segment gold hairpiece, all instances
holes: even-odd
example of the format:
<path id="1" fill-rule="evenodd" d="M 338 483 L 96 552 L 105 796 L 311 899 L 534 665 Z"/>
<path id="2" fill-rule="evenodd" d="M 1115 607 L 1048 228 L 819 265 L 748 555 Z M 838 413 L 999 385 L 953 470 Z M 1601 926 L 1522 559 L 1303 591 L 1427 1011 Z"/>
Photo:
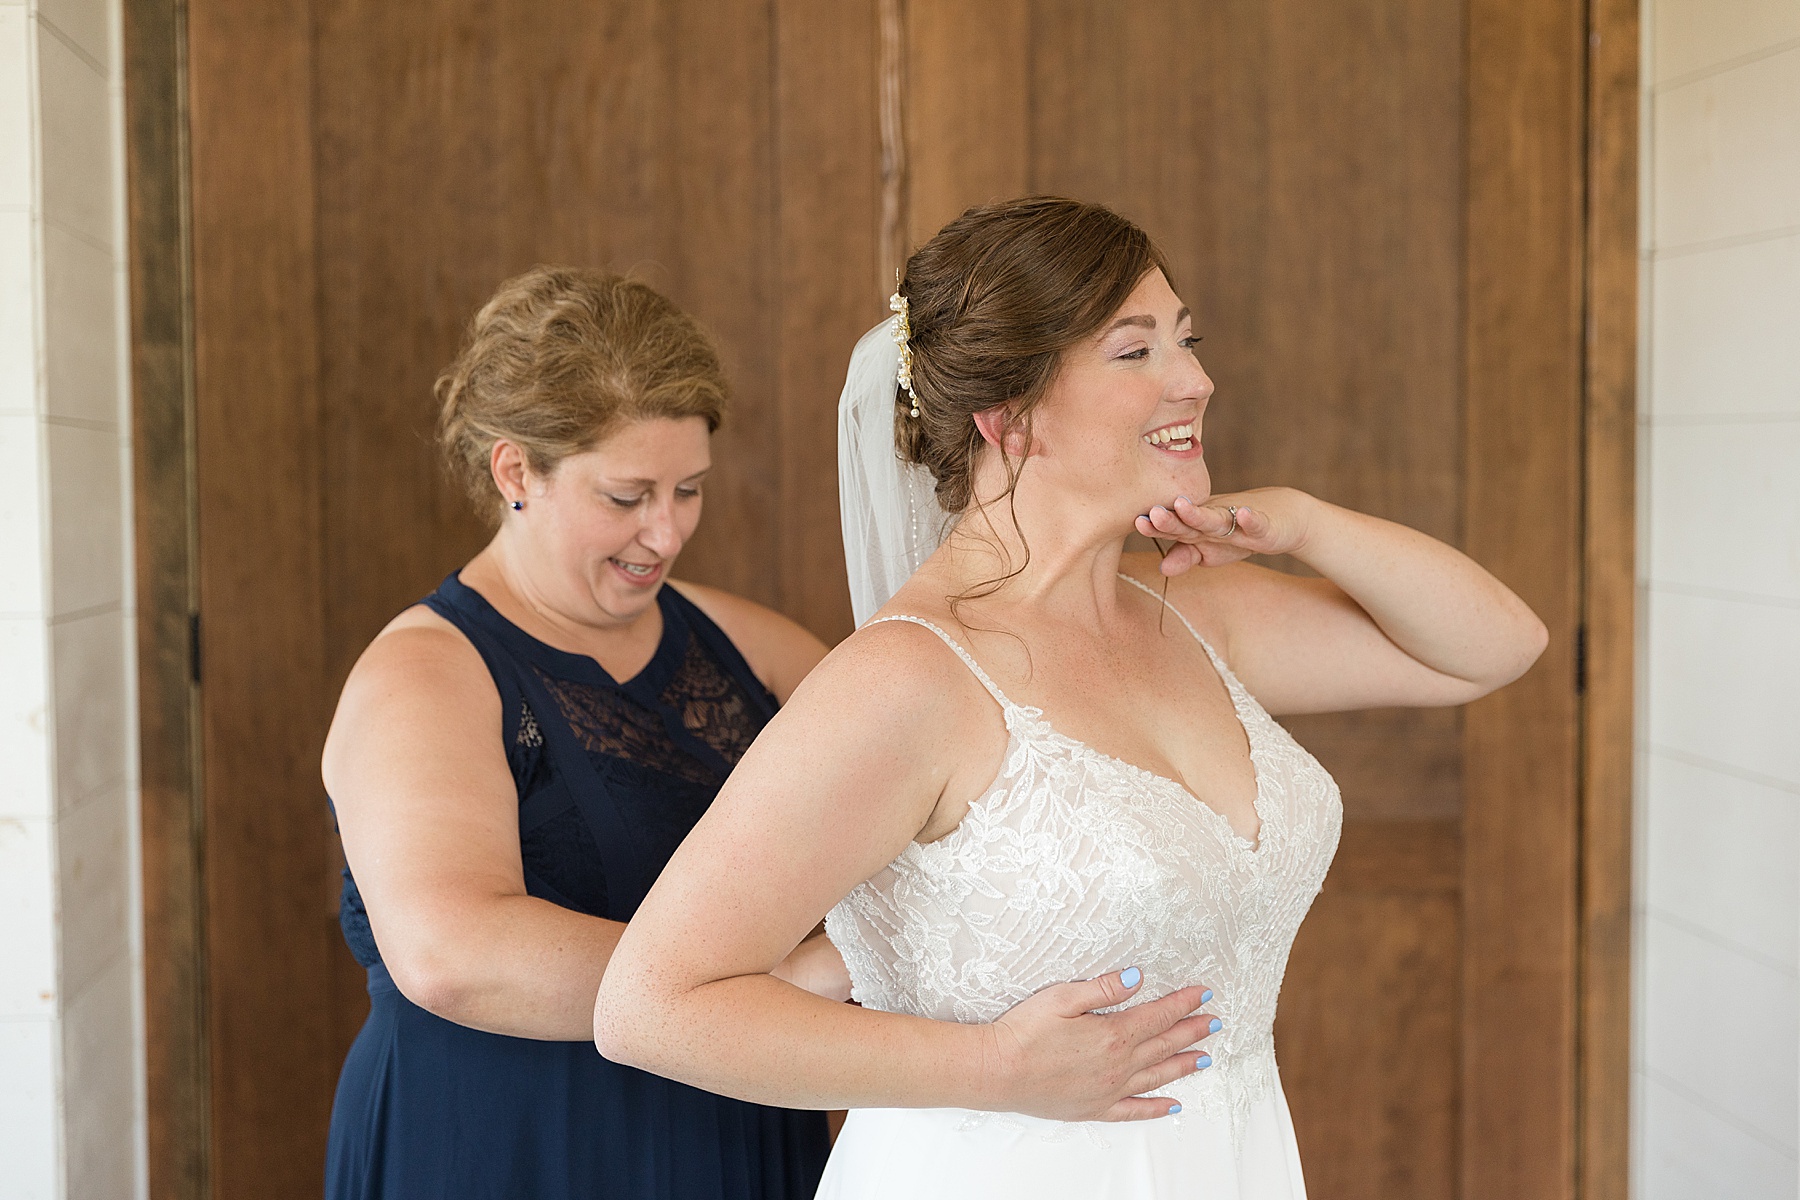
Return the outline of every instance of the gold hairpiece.
<path id="1" fill-rule="evenodd" d="M 899 355 L 896 383 L 906 391 L 911 400 L 910 416 L 917 419 L 920 415 L 918 399 L 913 386 L 912 373 L 913 357 L 909 342 L 910 338 L 909 303 L 907 298 L 897 291 L 890 297 L 889 307 L 896 315 L 893 325 L 893 337 L 899 349 Z"/>

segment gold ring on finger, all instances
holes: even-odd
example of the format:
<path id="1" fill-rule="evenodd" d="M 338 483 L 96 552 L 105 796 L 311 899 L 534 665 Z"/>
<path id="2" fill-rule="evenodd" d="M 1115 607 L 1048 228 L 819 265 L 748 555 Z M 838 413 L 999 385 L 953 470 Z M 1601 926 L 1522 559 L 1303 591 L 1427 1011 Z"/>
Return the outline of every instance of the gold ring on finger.
<path id="1" fill-rule="evenodd" d="M 1227 506 L 1227 511 L 1231 518 L 1231 524 L 1227 531 L 1220 536 L 1223 538 L 1230 538 L 1238 529 L 1237 514 L 1238 510 L 1237 506 Z"/>

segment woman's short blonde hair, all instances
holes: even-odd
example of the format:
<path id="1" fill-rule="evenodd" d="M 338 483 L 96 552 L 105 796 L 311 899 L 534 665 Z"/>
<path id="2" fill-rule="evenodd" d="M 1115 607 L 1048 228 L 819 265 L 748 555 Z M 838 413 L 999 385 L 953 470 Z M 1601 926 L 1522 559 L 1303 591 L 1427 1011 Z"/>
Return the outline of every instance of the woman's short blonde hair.
<path id="1" fill-rule="evenodd" d="M 462 484 L 484 516 L 497 520 L 501 498 L 490 471 L 493 443 L 503 439 L 520 446 L 533 472 L 548 475 L 567 456 L 591 449 L 623 424 L 642 419 L 699 417 L 715 432 L 724 418 L 728 389 L 715 346 L 701 326 L 664 296 L 641 282 L 601 271 L 567 266 L 538 266 L 504 283 L 474 318 L 465 347 L 435 382 L 439 404 L 438 437 L 450 473 Z"/>

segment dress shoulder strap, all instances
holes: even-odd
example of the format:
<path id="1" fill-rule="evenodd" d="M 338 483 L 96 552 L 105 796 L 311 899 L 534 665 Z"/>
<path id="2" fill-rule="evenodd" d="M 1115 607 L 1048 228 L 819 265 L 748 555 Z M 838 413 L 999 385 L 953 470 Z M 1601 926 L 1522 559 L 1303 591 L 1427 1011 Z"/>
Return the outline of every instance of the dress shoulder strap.
<path id="1" fill-rule="evenodd" d="M 891 622 L 905 622 L 920 626 L 932 632 L 958 656 L 998 704 L 1007 711 L 1018 706 L 1012 704 L 968 651 L 939 626 L 923 618 L 904 613 L 870 620 L 869 625 Z"/>
<path id="2" fill-rule="evenodd" d="M 1155 590 L 1129 574 L 1120 571 L 1119 577 L 1157 600 L 1168 611 L 1173 613 L 1204 650 L 1210 660 L 1224 673 L 1225 667 L 1223 661 L 1217 653 L 1184 615 Z"/>

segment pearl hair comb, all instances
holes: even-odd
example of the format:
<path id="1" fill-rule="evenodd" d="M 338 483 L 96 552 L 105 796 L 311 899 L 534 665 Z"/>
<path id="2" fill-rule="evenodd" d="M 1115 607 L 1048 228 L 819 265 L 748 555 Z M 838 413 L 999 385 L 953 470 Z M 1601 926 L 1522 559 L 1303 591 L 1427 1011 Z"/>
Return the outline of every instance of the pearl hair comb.
<path id="1" fill-rule="evenodd" d="M 893 338 L 899 349 L 899 355 L 896 379 L 898 386 L 905 390 L 911 400 L 910 416 L 917 419 L 920 415 L 918 400 L 912 381 L 912 353 L 909 343 L 910 337 L 909 300 L 897 291 L 890 297 L 889 307 L 896 315 L 893 324 Z"/>

